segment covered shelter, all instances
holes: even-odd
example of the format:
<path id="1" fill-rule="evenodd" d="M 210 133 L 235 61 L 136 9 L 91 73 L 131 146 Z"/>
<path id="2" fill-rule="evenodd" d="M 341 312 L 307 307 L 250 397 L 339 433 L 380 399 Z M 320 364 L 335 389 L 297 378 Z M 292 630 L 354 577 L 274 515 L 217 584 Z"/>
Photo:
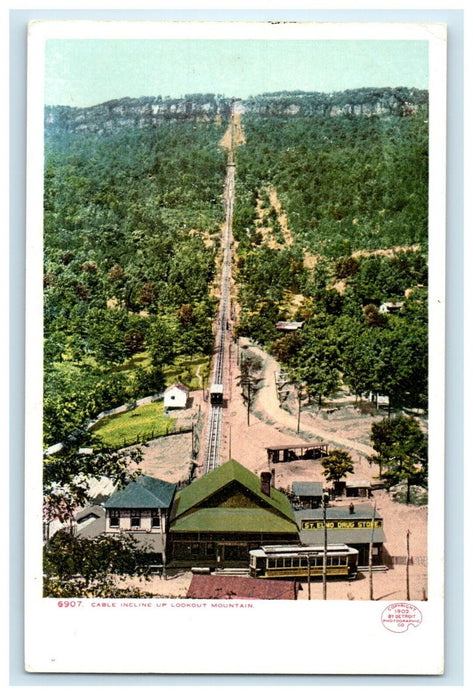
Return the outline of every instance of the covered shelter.
<path id="1" fill-rule="evenodd" d="M 301 329 L 305 323 L 303 321 L 299 322 L 295 321 L 278 321 L 275 326 L 277 330 L 288 331 L 293 331 Z"/>
<path id="2" fill-rule="evenodd" d="M 276 445 L 266 447 L 268 459 L 268 463 L 275 463 L 291 461 L 301 459 L 319 459 L 328 456 L 328 445 L 319 443 L 292 443 L 294 444 Z"/>

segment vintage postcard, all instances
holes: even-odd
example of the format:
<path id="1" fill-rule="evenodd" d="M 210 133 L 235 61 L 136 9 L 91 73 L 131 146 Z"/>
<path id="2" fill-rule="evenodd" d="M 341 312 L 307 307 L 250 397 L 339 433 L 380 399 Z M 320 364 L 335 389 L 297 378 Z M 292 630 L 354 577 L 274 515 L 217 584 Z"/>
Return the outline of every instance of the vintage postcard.
<path id="1" fill-rule="evenodd" d="M 445 259 L 446 29 L 442 24 L 36 21 L 29 25 L 28 114 L 26 490 L 26 669 L 32 673 L 443 674 L 443 519 Z"/>

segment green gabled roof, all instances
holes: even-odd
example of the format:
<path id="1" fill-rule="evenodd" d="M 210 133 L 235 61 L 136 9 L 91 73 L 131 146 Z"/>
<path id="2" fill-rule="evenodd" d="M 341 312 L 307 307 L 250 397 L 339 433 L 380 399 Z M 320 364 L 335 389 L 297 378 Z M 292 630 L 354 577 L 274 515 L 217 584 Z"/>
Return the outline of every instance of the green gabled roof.
<path id="1" fill-rule="evenodd" d="M 278 490 L 271 487 L 269 497 L 262 493 L 260 478 L 235 460 L 231 459 L 193 482 L 176 495 L 173 511 L 172 519 L 179 518 L 188 511 L 201 505 L 212 495 L 233 481 L 237 481 L 257 496 L 263 503 L 275 509 L 284 517 L 294 523 L 294 516 L 289 502 L 286 496 Z"/>
<path id="2" fill-rule="evenodd" d="M 114 493 L 104 504 L 104 508 L 168 508 L 171 504 L 175 491 L 176 485 L 165 481 L 147 476 L 141 476 L 131 482 L 124 488 Z"/>
<path id="3" fill-rule="evenodd" d="M 170 527 L 171 533 L 180 532 L 219 532 L 226 533 L 230 532 L 253 533 L 281 533 L 285 534 L 292 533 L 298 533 L 297 525 L 266 508 L 202 508 L 184 515 L 173 522 Z"/>

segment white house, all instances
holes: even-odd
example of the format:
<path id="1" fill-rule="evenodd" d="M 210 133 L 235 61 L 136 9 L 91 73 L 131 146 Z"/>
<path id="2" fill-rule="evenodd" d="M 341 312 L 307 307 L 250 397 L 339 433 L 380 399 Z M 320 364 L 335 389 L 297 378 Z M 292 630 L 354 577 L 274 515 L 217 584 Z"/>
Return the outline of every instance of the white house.
<path id="1" fill-rule="evenodd" d="M 405 302 L 384 302 L 379 308 L 379 313 L 390 314 L 398 312 L 403 306 Z"/>
<path id="2" fill-rule="evenodd" d="M 186 408 L 189 394 L 189 389 L 181 383 L 177 382 L 164 391 L 164 409 L 177 408 Z"/>

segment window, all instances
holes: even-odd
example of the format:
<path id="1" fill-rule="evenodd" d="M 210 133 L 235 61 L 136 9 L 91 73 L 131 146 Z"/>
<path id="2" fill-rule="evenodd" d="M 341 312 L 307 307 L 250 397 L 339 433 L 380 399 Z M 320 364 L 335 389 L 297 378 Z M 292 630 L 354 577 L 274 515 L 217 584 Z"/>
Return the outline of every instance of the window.
<path id="1" fill-rule="evenodd" d="M 118 510 L 111 509 L 110 512 L 110 527 L 119 527 L 120 521 L 120 511 Z"/>
<path id="2" fill-rule="evenodd" d="M 130 513 L 130 524 L 132 528 L 139 528 L 141 525 L 141 514 L 139 510 L 132 510 Z"/>
<path id="3" fill-rule="evenodd" d="M 154 528 L 159 528 L 160 526 L 160 514 L 159 510 L 153 510 L 151 513 L 151 527 Z"/>
<path id="4" fill-rule="evenodd" d="M 211 542 L 213 543 L 207 543 L 206 546 L 206 551 L 207 555 L 212 556 L 214 556 L 216 552 L 216 547 L 215 543 Z"/>
<path id="5" fill-rule="evenodd" d="M 200 547 L 198 542 L 192 542 L 191 545 L 191 554 L 194 555 L 199 555 L 200 553 Z"/>

